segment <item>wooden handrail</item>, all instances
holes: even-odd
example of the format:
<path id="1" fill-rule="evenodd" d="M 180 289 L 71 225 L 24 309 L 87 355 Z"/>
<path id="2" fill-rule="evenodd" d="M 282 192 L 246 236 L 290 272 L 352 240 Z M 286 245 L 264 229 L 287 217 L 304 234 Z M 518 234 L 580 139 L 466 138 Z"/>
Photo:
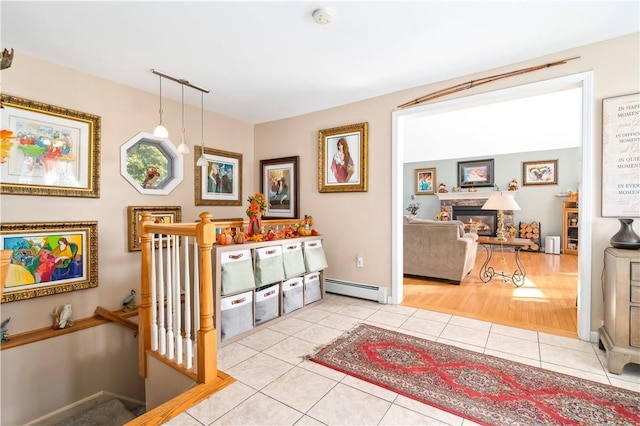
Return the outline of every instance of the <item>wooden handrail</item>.
<path id="1" fill-rule="evenodd" d="M 137 335 L 138 329 L 138 324 L 115 314 L 105 308 L 98 306 L 95 311 L 95 314 L 116 323 L 131 329 L 135 331 L 135 335 Z"/>

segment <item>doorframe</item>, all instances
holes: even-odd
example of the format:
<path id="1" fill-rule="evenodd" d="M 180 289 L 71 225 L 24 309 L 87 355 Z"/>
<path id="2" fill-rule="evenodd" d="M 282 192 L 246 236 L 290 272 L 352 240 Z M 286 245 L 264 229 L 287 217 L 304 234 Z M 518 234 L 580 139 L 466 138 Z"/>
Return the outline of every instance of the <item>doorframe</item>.
<path id="1" fill-rule="evenodd" d="M 593 162 L 593 72 L 585 72 L 479 94 L 415 107 L 392 112 L 392 200 L 391 204 L 392 236 L 392 294 L 389 298 L 388 303 L 400 304 L 403 300 L 403 183 L 404 122 L 412 115 L 444 109 L 459 109 L 472 103 L 487 102 L 508 96 L 522 95 L 533 92 L 558 90 L 571 86 L 582 88 L 582 142 L 580 147 L 581 159 L 581 179 L 578 185 L 580 200 L 578 258 L 577 321 L 578 339 L 594 342 L 597 336 L 591 334 L 591 295 L 592 291 L 591 280 L 591 232 L 593 209 L 593 192 L 595 181 Z"/>

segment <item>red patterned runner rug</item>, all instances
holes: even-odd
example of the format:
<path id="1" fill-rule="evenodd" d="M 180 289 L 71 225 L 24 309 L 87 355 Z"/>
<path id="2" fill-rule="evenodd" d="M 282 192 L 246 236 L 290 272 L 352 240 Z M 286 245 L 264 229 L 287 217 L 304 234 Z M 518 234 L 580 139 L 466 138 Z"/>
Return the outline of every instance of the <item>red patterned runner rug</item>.
<path id="1" fill-rule="evenodd" d="M 400 394 L 482 424 L 494 425 L 640 425 L 640 393 L 618 388 L 435 342 L 365 324 L 361 324 L 310 356 L 310 360 L 393 391 Z"/>

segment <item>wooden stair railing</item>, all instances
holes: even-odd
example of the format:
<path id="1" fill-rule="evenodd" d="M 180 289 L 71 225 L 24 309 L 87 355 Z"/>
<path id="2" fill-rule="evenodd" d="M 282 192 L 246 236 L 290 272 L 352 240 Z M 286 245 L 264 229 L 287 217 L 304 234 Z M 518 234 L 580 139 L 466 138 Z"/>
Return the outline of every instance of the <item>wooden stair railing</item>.
<path id="1" fill-rule="evenodd" d="M 137 335 L 138 329 L 138 324 L 121 316 L 117 315 L 113 313 L 109 310 L 103 307 L 99 306 L 95 309 L 95 314 L 111 321 L 131 329 L 135 331 L 135 335 Z"/>
<path id="2" fill-rule="evenodd" d="M 196 383 L 212 383 L 218 380 L 217 361 L 217 341 L 213 318 L 213 296 L 211 251 L 215 240 L 215 225 L 211 220 L 211 213 L 200 213 L 200 222 L 160 224 L 154 222 L 150 212 L 143 212 L 138 223 L 138 233 L 141 238 L 141 302 L 139 309 L 139 374 L 143 377 L 147 377 L 147 352 L 153 353 L 156 358 L 180 371 L 195 373 Z M 166 339 L 170 348 L 175 335 L 181 340 L 183 334 L 187 336 L 185 348 L 187 367 L 179 365 L 183 356 L 181 344 L 175 349 L 176 359 L 172 359 L 174 351 L 170 350 L 166 357 L 163 352 L 163 344 L 159 350 L 153 347 L 156 332 L 154 327 L 156 313 L 165 309 L 165 302 L 168 309 L 166 313 L 167 323 L 161 323 L 159 331 L 161 343 Z M 159 267 L 156 263 L 156 250 L 162 269 L 163 265 L 163 247 L 175 249 L 172 259 L 167 253 L 167 294 L 164 298 L 164 283 L 153 282 Z M 198 264 L 193 266 L 193 284 L 190 283 L 188 246 L 185 237 L 192 238 L 198 250 Z M 191 317 L 197 317 L 193 324 L 195 328 L 195 353 L 193 357 L 197 363 L 192 368 L 187 366 L 191 363 Z M 171 313 L 183 308 L 181 303 L 172 304 L 172 300 L 179 300 L 183 297 L 187 311 L 176 315 Z M 179 255 L 177 251 L 181 245 L 184 250 L 183 266 L 179 265 Z M 182 266 L 186 272 L 184 282 L 175 271 Z M 180 329 L 180 321 L 184 316 L 187 327 L 185 331 Z M 193 294 L 194 313 L 190 311 L 191 294 Z M 157 251 L 155 235 L 161 235 Z M 183 291 L 185 296 L 172 298 Z M 164 320 L 165 311 L 161 311 L 160 318 Z M 159 294 L 155 293 L 155 288 L 159 288 Z M 168 337 L 162 336 L 165 331 Z M 162 236 L 168 236 L 165 241 Z"/>

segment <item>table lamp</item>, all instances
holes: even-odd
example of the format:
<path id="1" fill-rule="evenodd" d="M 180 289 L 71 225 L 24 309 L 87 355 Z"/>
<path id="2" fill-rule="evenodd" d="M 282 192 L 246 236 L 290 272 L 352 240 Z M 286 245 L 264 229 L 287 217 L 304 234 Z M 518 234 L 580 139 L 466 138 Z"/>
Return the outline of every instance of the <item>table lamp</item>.
<path id="1" fill-rule="evenodd" d="M 493 195 L 492 194 L 481 208 L 483 210 L 497 210 L 497 221 L 496 236 L 498 241 L 506 241 L 507 239 L 504 234 L 503 210 L 520 210 L 519 206 L 511 194 L 501 191 Z"/>

